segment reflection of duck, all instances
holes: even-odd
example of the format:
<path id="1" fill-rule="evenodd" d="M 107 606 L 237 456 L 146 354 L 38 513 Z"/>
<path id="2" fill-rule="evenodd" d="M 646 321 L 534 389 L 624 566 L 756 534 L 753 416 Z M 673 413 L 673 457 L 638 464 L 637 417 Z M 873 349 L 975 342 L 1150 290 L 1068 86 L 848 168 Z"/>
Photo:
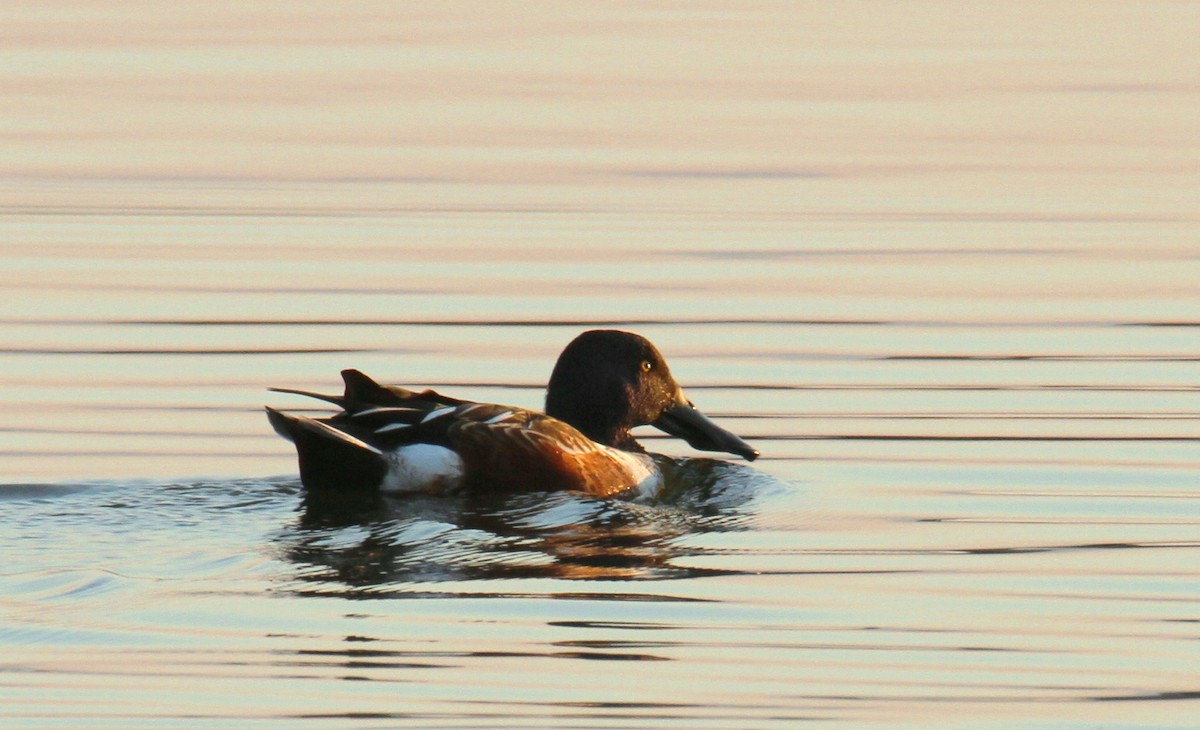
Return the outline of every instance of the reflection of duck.
<path id="1" fill-rule="evenodd" d="M 285 558 L 304 567 L 298 590 L 355 597 L 380 597 L 393 585 L 399 595 L 424 595 L 411 584 L 437 584 L 471 580 L 503 580 L 533 578 L 623 581 L 677 579 L 735 572 L 727 568 L 696 565 L 690 558 L 705 554 L 704 540 L 687 539 L 698 534 L 752 529 L 759 500 L 777 493 L 786 486 L 766 473 L 727 461 L 654 457 L 661 465 L 667 484 L 658 496 L 647 501 L 609 500 L 571 491 L 399 497 L 373 492 L 333 495 L 328 492 L 308 491 L 299 523 L 285 529 L 277 541 Z M 632 593 L 630 599 L 647 597 Z"/>
<path id="2" fill-rule="evenodd" d="M 266 408 L 275 431 L 296 444 L 302 481 L 310 491 L 366 491 L 446 493 L 464 489 L 479 491 L 579 490 L 603 496 L 639 487 L 644 490 L 662 483 L 662 472 L 629 433 L 634 426 L 652 424 L 702 450 L 731 452 L 752 461 L 759 453 L 740 438 L 711 422 L 687 400 L 655 346 L 639 335 L 612 330 L 593 330 L 576 337 L 560 355 L 548 384 L 545 414 L 518 408 L 453 399 L 429 390 L 419 392 L 379 384 L 356 370 L 342 371 L 346 391 L 339 397 L 286 389 L 277 390 L 319 398 L 340 406 L 343 412 L 329 418 L 315 419 Z"/>

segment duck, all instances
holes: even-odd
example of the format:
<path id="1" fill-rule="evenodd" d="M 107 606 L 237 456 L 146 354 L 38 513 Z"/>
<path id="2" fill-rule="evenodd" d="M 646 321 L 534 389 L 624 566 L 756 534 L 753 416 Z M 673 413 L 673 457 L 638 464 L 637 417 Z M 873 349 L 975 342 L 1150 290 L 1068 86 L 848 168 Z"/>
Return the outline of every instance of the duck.
<path id="1" fill-rule="evenodd" d="M 663 477 L 654 460 L 630 433 L 635 426 L 652 425 L 702 451 L 727 452 L 753 462 L 761 453 L 733 433 L 717 425 L 693 405 L 672 375 L 663 356 L 648 339 L 632 332 L 599 329 L 583 332 L 568 344 L 557 359 L 547 387 L 544 412 L 506 405 L 456 399 L 428 389 L 417 391 L 394 385 L 382 385 L 356 369 L 342 370 L 343 394 L 329 395 L 288 388 L 270 388 L 275 392 L 307 396 L 333 404 L 342 410 L 329 417 L 315 418 L 266 406 L 268 420 L 276 432 L 296 445 L 301 483 L 310 493 L 355 492 L 450 494 L 471 491 L 510 492 L 575 490 L 599 496 L 656 489 Z"/>

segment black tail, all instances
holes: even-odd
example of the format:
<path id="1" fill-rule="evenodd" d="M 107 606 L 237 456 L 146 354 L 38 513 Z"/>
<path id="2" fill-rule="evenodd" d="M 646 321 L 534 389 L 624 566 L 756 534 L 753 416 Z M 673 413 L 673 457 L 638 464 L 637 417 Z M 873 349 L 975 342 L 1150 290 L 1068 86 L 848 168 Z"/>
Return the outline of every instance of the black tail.
<path id="1" fill-rule="evenodd" d="M 340 404 L 348 410 L 354 410 L 354 404 L 377 406 L 419 406 L 418 401 L 427 404 L 456 405 L 465 402 L 460 400 L 447 397 L 428 389 L 418 392 L 394 385 L 382 385 L 357 369 L 347 369 L 340 372 L 346 387 Z"/>
<path id="2" fill-rule="evenodd" d="M 340 372 L 344 383 L 344 393 L 343 400 L 347 402 L 377 402 L 382 396 L 385 400 L 389 400 L 386 388 L 362 372 L 355 369 L 345 369 Z"/>
<path id="3" fill-rule="evenodd" d="M 299 395 L 313 398 L 328 402 L 343 408 L 345 407 L 345 400 L 340 396 L 329 395 L 296 389 L 273 387 L 269 387 L 268 391 L 290 394 Z"/>
<path id="4" fill-rule="evenodd" d="M 380 450 L 363 441 L 324 422 L 303 416 L 288 414 L 266 407 L 267 416 L 275 431 L 296 445 L 302 483 L 310 490 L 360 491 L 378 489 L 387 472 L 387 464 Z"/>

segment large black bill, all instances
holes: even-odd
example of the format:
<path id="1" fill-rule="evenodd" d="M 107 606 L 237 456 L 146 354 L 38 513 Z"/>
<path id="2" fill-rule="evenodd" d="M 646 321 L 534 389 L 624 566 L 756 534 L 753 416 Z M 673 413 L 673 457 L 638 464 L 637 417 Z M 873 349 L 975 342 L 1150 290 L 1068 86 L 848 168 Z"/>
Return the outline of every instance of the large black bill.
<path id="1" fill-rule="evenodd" d="M 693 406 L 685 399 L 681 398 L 679 403 L 668 408 L 652 425 L 670 434 L 683 439 L 694 448 L 706 451 L 726 452 L 738 455 L 752 462 L 760 453 L 736 435 L 720 427 Z"/>

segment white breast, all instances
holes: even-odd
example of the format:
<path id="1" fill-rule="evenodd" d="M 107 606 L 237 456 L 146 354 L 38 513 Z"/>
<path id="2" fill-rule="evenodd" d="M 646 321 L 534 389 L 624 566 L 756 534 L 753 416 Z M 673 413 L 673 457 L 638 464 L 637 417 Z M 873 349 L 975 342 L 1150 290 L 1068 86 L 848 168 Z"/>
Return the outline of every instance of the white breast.
<path id="1" fill-rule="evenodd" d="M 663 484 L 663 476 L 655 466 L 651 458 L 644 454 L 628 452 L 616 449 L 607 449 L 616 460 L 624 464 L 636 481 L 634 492 L 640 496 L 651 496 L 657 494 Z"/>
<path id="2" fill-rule="evenodd" d="M 379 489 L 385 492 L 417 492 L 440 493 L 454 491 L 461 485 L 464 467 L 461 457 L 451 449 L 433 444 L 418 443 L 402 446 L 384 455 L 389 467 Z"/>

